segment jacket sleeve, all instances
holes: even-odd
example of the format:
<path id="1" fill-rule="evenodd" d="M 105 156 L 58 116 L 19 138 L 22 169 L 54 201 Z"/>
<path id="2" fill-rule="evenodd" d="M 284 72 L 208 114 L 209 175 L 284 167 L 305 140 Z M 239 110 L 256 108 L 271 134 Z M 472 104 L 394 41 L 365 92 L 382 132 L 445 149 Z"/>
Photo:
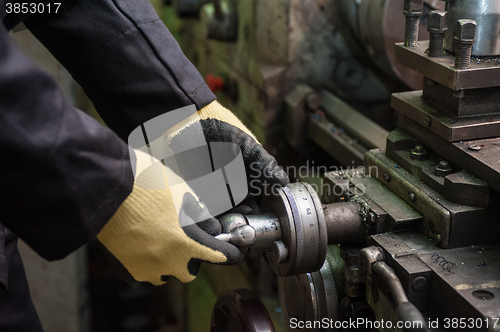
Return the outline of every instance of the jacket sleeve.
<path id="1" fill-rule="evenodd" d="M 49 20 L 34 16 L 24 22 L 34 34 L 69 71 L 77 82 L 81 85 L 108 126 L 126 141 L 129 135 L 135 128 L 148 120 L 169 111 L 193 104 L 200 109 L 216 99 L 196 69 L 185 56 L 176 41 L 160 19 L 148 0 L 69 0 L 66 4 L 69 9 L 57 17 Z"/>
<path id="2" fill-rule="evenodd" d="M 131 191 L 133 183 L 133 177 L 128 147 L 117 135 L 74 107 L 65 98 L 52 77 L 36 66 L 17 49 L 4 27 L 0 24 L 0 141 L 2 155 L 0 161 L 1 178 L 0 183 L 0 222 L 24 240 L 40 255 L 49 260 L 62 258 L 96 236 Z"/>

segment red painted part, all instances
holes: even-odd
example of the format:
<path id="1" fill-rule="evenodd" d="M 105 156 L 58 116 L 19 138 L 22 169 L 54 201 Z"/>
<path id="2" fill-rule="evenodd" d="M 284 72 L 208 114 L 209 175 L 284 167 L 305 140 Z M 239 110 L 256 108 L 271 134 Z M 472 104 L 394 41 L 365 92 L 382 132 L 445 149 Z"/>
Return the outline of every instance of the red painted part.
<path id="1" fill-rule="evenodd" d="M 209 72 L 206 76 L 206 83 L 212 92 L 223 90 L 224 86 L 224 81 L 222 77 L 218 77 L 214 76 L 210 73 Z"/>

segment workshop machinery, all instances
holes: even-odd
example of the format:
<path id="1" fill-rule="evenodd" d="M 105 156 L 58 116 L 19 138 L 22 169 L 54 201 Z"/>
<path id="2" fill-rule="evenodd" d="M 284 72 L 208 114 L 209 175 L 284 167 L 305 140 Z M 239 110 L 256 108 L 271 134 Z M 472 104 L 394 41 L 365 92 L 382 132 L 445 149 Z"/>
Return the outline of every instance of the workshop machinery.
<path id="1" fill-rule="evenodd" d="M 309 331 L 332 331 L 347 327 L 340 322 L 362 318 L 377 323 L 365 325 L 382 330 L 457 330 L 500 331 L 500 132 L 499 75 L 500 3 L 493 1 L 448 1 L 445 11 L 432 11 L 428 18 L 429 41 L 418 40 L 416 31 L 423 1 L 409 0 L 403 4 L 407 23 L 404 43 L 396 44 L 395 58 L 402 64 L 424 75 L 423 90 L 392 94 L 397 129 L 390 132 L 384 149 L 374 149 L 364 154 L 364 168 L 326 173 L 320 191 L 326 204 L 322 205 L 315 190 L 308 184 L 294 183 L 267 196 L 263 205 L 264 214 L 251 216 L 227 215 L 221 219 L 225 233 L 218 236 L 251 252 L 264 252 L 271 267 L 278 276 L 279 295 L 286 327 L 293 331 L 292 320 L 304 322 L 339 322 L 303 328 Z M 390 325 L 380 325 L 381 321 L 391 321 Z M 397 321 L 408 323 L 397 327 Z"/>
<path id="2" fill-rule="evenodd" d="M 268 130 L 278 117 L 284 130 L 281 139 L 300 152 L 308 141 L 313 141 L 342 165 L 359 167 L 326 172 L 320 184 L 293 183 L 284 188 L 275 188 L 265 195 L 259 215 L 228 214 L 220 218 L 224 231 L 217 238 L 236 244 L 249 254 L 264 253 L 269 266 L 278 277 L 278 293 L 285 326 L 292 332 L 291 321 L 322 322 L 325 317 L 330 324 L 301 329 L 308 331 L 348 330 L 352 326 L 334 323 L 362 320 L 374 324 L 358 326 L 358 330 L 457 330 L 500 331 L 500 118 L 499 99 L 500 79 L 500 2 L 483 0 L 428 1 L 417 0 L 274 1 L 200 1 L 195 9 L 187 10 L 182 1 L 173 1 L 178 15 L 200 17 L 196 24 L 184 24 L 181 38 L 207 38 L 187 46 L 186 52 L 203 74 L 226 75 L 218 97 L 231 108 L 242 111 L 239 115 L 263 138 L 273 140 Z M 212 331 L 220 331 L 271 331 L 273 327 L 257 297 L 246 291 L 231 291 L 221 296 L 214 309 Z M 391 99 L 396 129 L 386 132 L 387 124 L 372 115 L 378 111 L 367 105 L 380 103 L 386 92 L 402 90 L 395 81 L 423 90 L 392 93 Z M 396 327 L 398 321 L 423 324 Z M 341 26 L 332 23 L 331 17 L 339 20 Z M 256 278 L 261 284 L 273 281 Z M 393 324 L 381 326 L 382 320 Z"/>

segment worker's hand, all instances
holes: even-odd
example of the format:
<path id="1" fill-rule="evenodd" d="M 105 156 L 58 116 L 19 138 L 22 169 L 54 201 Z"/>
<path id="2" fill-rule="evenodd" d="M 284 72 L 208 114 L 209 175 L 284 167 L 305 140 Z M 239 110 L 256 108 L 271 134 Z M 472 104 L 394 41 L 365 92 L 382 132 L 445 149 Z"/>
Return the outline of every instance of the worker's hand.
<path id="1" fill-rule="evenodd" d="M 220 142 L 235 143 L 241 150 L 246 172 L 248 182 L 250 190 L 259 188 L 261 193 L 265 190 L 265 186 L 274 185 L 284 186 L 288 184 L 289 180 L 287 175 L 284 171 L 277 163 L 274 157 L 269 154 L 262 146 L 251 132 L 232 112 L 225 108 L 216 101 L 215 101 L 200 110 L 193 116 L 187 119 L 177 127 L 175 133 L 169 132 L 167 136 L 172 137 L 169 143 L 175 151 L 182 150 L 182 147 L 185 143 L 186 137 L 190 137 L 189 130 L 195 130 L 195 123 L 200 122 L 206 142 Z"/>
<path id="2" fill-rule="evenodd" d="M 201 261 L 225 264 L 235 264 L 244 257 L 238 248 L 230 244 L 217 240 L 212 236 L 220 233 L 220 224 L 208 212 L 204 205 L 198 202 L 195 195 L 188 186 L 175 185 L 175 192 L 169 188 L 166 179 L 166 169 L 161 162 L 136 149 L 136 182 L 131 193 L 97 237 L 110 253 L 119 260 L 136 281 L 147 281 L 160 286 L 169 276 L 173 276 L 183 282 L 194 280 Z M 180 211 L 176 211 L 176 206 L 181 206 Z M 136 183 L 140 177 L 140 186 Z"/>

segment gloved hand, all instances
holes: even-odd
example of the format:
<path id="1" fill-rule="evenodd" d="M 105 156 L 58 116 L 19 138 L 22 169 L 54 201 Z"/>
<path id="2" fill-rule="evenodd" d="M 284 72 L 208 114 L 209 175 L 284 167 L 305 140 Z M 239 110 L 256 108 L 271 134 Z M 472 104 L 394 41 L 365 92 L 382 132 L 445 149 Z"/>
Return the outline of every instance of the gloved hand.
<path id="1" fill-rule="evenodd" d="M 200 261 L 215 263 L 234 264 L 240 261 L 243 256 L 238 248 L 230 244 L 217 240 L 211 235 L 207 231 L 216 235 L 217 231 L 209 231 L 220 226 L 219 222 L 211 217 L 205 207 L 199 203 L 188 186 L 181 190 L 179 185 L 175 186 L 176 192 L 172 192 L 166 181 L 166 169 L 159 161 L 140 151 L 135 149 L 136 161 L 136 177 L 141 176 L 141 187 L 135 183 L 132 192 L 122 204 L 110 221 L 106 224 L 97 237 L 110 253 L 119 260 L 136 281 L 147 281 L 157 285 L 162 284 L 169 276 L 173 276 L 183 282 L 188 282 L 193 280 L 198 270 Z M 158 181 L 163 181 L 164 185 L 158 189 Z M 178 215 L 175 205 L 182 206 Z M 146 189 L 149 182 L 154 189 Z M 197 224 L 192 220 L 206 220 Z M 179 218 L 186 227 L 180 227 Z M 175 204 L 173 200 L 182 200 Z M 155 166 L 151 166 L 153 160 Z"/>
<path id="2" fill-rule="evenodd" d="M 254 184 L 262 190 L 267 185 L 275 185 L 286 186 L 289 182 L 288 176 L 284 171 L 277 163 L 274 157 L 269 154 L 262 146 L 251 132 L 233 113 L 221 105 L 216 101 L 213 102 L 200 110 L 193 116 L 188 118 L 174 128 L 174 132 L 170 131 L 167 135 L 174 138 L 168 140 L 174 150 L 183 150 L 180 148 L 184 144 L 187 136 L 184 132 L 189 131 L 195 123 L 201 123 L 206 142 L 220 142 L 235 143 L 241 150 L 246 172 L 248 183 L 256 183 Z M 255 186 L 251 186 L 250 189 L 254 188 Z"/>

